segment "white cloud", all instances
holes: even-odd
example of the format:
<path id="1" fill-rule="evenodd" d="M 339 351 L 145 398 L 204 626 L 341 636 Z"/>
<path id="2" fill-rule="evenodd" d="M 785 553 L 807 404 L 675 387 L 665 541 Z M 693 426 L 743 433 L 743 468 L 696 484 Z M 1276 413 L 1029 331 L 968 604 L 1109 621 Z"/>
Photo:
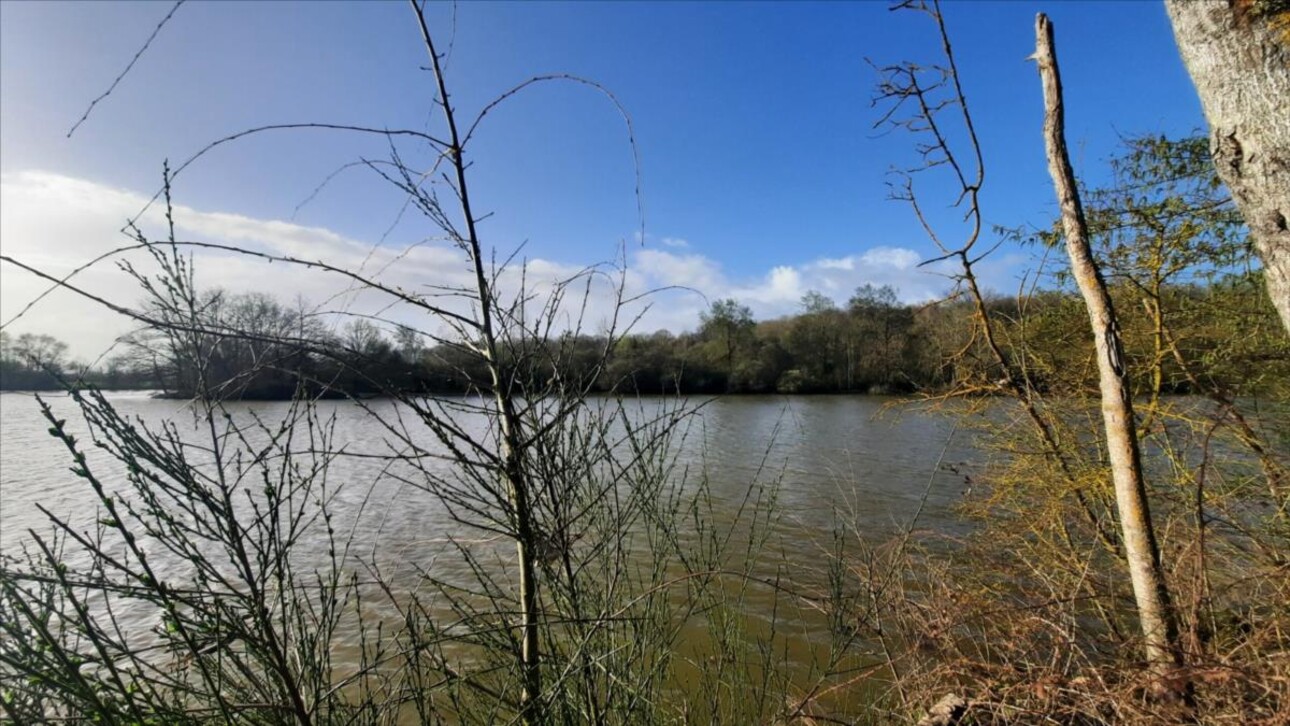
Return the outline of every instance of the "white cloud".
<path id="1" fill-rule="evenodd" d="M 838 259 L 822 258 L 814 264 L 821 269 L 854 270 L 854 259 L 849 257 Z"/>
<path id="2" fill-rule="evenodd" d="M 633 256 L 633 269 L 645 276 L 648 285 L 651 281 L 656 286 L 670 286 L 691 288 L 703 293 L 726 284 L 717 263 L 699 254 L 688 254 L 680 255 L 665 251 L 646 248 L 638 251 Z"/>
<path id="3" fill-rule="evenodd" d="M 696 252 L 677 253 L 660 249 L 643 249 L 633 257 L 634 286 L 641 290 L 675 285 L 701 291 L 704 296 L 674 293 L 656 301 L 655 310 L 641 323 L 644 330 L 666 327 L 675 330 L 694 329 L 700 312 L 714 300 L 732 297 L 749 306 L 760 320 L 800 312 L 800 298 L 808 291 L 817 290 L 843 306 L 857 287 L 867 284 L 894 286 L 904 302 L 925 302 L 942 296 L 950 285 L 948 279 L 939 273 L 946 265 L 933 265 L 931 270 L 920 268 L 921 256 L 914 250 L 895 247 L 875 247 L 843 258 L 820 258 L 791 265 L 777 265 L 759 277 L 737 279 L 728 274 L 719 262 Z"/>
<path id="4" fill-rule="evenodd" d="M 818 289 L 843 304 L 857 286 L 891 284 L 905 301 L 925 301 L 943 294 L 948 281 L 918 268 L 919 253 L 901 247 L 876 247 L 839 258 L 822 258 L 773 267 L 763 273 L 745 277 L 731 276 L 719 261 L 695 251 L 688 241 L 664 236 L 659 247 L 628 248 L 628 271 L 620 278 L 608 274 L 593 281 L 583 327 L 594 330 L 606 324 L 613 309 L 613 280 L 621 279 L 627 299 L 661 288 L 674 288 L 640 298 L 626 318 L 649 306 L 635 330 L 692 330 L 711 301 L 731 296 L 750 306 L 759 319 L 795 313 L 803 293 Z M 147 204 L 148 195 L 55 174 L 29 171 L 6 174 L 0 179 L 0 242 L 4 253 L 58 277 L 98 256 L 132 242 L 117 230 Z M 372 244 L 317 227 L 175 206 L 175 221 L 180 239 L 239 246 L 278 256 L 293 257 L 358 271 L 384 285 L 416 295 L 471 285 L 474 279 L 466 260 L 450 244 L 426 243 L 405 247 Z M 432 332 L 443 332 L 443 326 L 417 317 L 408 305 L 394 305 L 390 296 L 361 290 L 354 282 L 334 273 L 240 255 L 194 250 L 199 286 L 220 286 L 236 292 L 264 290 L 285 301 L 302 296 L 323 310 L 376 314 Z M 14 332 L 47 332 L 67 340 L 77 356 L 91 361 L 134 324 L 64 289 L 47 296 L 12 327 Z M 135 306 L 142 294 L 112 262 L 125 258 L 148 271 L 151 263 L 137 251 L 105 260 L 77 274 L 72 282 L 119 305 Z M 50 286 L 21 269 L 0 264 L 0 319 L 7 320 Z M 533 258 L 523 281 L 540 297 L 553 281 L 578 274 L 581 264 Z M 160 239 L 165 222 L 156 206 L 140 220 L 146 233 Z M 521 280 L 514 269 L 498 282 L 513 295 Z M 435 302 L 465 313 L 464 301 L 447 296 Z M 564 324 L 572 326 L 583 308 L 569 304 Z"/>
<path id="5" fill-rule="evenodd" d="M 922 258 L 917 253 L 909 249 L 885 247 L 877 247 L 864 252 L 860 259 L 865 265 L 876 267 L 888 267 L 900 270 L 910 269 L 918 265 Z"/>
<path id="6" fill-rule="evenodd" d="M 117 230 L 146 205 L 149 196 L 63 176 L 39 172 L 20 172 L 0 177 L 0 243 L 5 254 L 58 278 L 99 256 L 134 243 Z M 352 270 L 393 289 L 418 295 L 471 285 L 474 276 L 459 252 L 447 245 L 373 246 L 320 228 L 175 205 L 174 214 L 178 239 L 242 247 L 271 255 L 325 263 L 336 268 Z M 379 315 L 437 333 L 443 328 L 417 319 L 409 305 L 398 306 L 391 295 L 376 293 L 341 275 L 297 265 L 224 252 L 188 248 L 193 250 L 198 287 L 220 286 L 235 292 L 268 292 L 287 302 L 300 295 L 322 310 Z M 109 348 L 117 337 L 135 327 L 133 322 L 67 290 L 58 290 L 43 299 L 13 325 L 13 332 L 48 332 L 68 341 L 76 355 L 90 361 Z M 126 308 L 135 306 L 143 295 L 137 285 L 116 267 L 115 261 L 129 261 L 141 271 L 150 272 L 154 266 L 139 250 L 115 255 L 75 274 L 70 283 Z M 0 319 L 6 322 L 50 287 L 50 283 L 6 263 L 0 267 Z M 537 259 L 528 266 L 527 283 L 536 289 L 575 274 L 579 268 Z M 162 209 L 153 207 L 139 222 L 151 239 L 163 239 Z M 467 312 L 465 301 L 448 296 L 434 301 L 457 312 Z M 520 282 L 516 271 L 501 283 L 513 291 Z"/>
<path id="7" fill-rule="evenodd" d="M 803 286 L 802 274 L 794 266 L 775 266 L 759 283 L 750 286 L 736 289 L 732 295 L 746 303 L 757 303 L 767 308 L 776 309 L 784 305 L 796 304 L 807 290 Z"/>

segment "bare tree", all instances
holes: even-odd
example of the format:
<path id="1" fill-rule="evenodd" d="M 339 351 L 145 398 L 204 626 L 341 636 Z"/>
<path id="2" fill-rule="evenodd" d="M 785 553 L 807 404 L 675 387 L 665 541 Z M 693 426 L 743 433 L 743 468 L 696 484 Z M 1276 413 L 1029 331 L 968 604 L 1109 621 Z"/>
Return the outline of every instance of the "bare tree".
<path id="1" fill-rule="evenodd" d="M 1269 293 L 1288 332 L 1290 328 L 1290 100 L 1290 5 L 1285 0 L 1165 0 L 1179 49 L 1196 87 L 1210 127 L 1211 152 L 1220 177 L 1229 188 L 1249 228 L 1264 266 Z"/>
<path id="2" fill-rule="evenodd" d="M 1128 374 L 1113 303 L 1091 250 L 1090 237 L 1064 137 L 1064 105 L 1051 23 L 1042 12 L 1036 19 L 1036 58 L 1042 80 L 1045 104 L 1044 134 L 1050 172 L 1056 189 L 1072 273 L 1088 310 L 1096 349 L 1107 450 L 1115 492 L 1122 538 L 1148 658 L 1160 686 L 1182 663 L 1177 641 L 1177 627 L 1164 577 L 1147 499 Z"/>
<path id="3" fill-rule="evenodd" d="M 1107 524 L 1109 505 L 1083 483 L 1068 441 L 1063 439 L 1061 421 L 1054 415 L 1028 374 L 1026 355 L 1007 350 L 1000 323 L 991 312 L 975 269 L 1000 243 L 982 249 L 985 224 L 979 197 L 986 178 L 985 161 L 972 114 L 967 103 L 949 35 L 938 0 L 902 0 L 897 7 L 927 14 L 935 24 L 944 65 L 929 66 L 910 62 L 879 68 L 882 77 L 875 102 L 890 105 L 876 126 L 889 125 L 917 136 L 922 166 L 900 172 L 891 196 L 910 205 L 922 229 L 943 254 L 923 262 L 923 266 L 949 260 L 959 267 L 952 277 L 956 285 L 955 297 L 964 296 L 974 312 L 969 340 L 952 355 L 957 360 L 980 352 L 993 379 L 956 381 L 951 395 L 977 395 L 983 392 L 1002 392 L 1016 400 L 1032 426 L 1044 458 L 1054 465 L 1100 542 L 1116 556 L 1123 555 L 1116 534 Z M 930 221 L 915 188 L 915 175 L 935 169 L 945 171 L 957 193 L 954 205 L 962 210 L 966 229 L 957 241 Z M 963 137 L 965 150 L 955 149 L 951 137 Z"/>

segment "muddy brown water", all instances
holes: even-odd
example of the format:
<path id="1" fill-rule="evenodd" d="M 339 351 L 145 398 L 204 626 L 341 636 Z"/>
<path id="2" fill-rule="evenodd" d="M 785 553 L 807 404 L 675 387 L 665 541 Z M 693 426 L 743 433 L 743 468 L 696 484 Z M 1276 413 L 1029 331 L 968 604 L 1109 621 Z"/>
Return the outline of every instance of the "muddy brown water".
<path id="1" fill-rule="evenodd" d="M 789 574 L 808 581 L 822 578 L 822 563 L 840 509 L 850 525 L 876 538 L 898 532 L 918 513 L 918 528 L 953 536 L 965 533 L 967 525 L 952 511 L 966 489 L 963 473 L 982 464 L 982 453 L 972 448 L 971 437 L 947 415 L 882 397 L 830 396 L 806 397 L 736 396 L 690 402 L 701 405 L 676 449 L 678 470 L 707 476 L 717 520 L 733 519 L 751 484 L 777 482 L 776 525 L 757 566 L 767 578 Z M 449 537 L 468 537 L 434 497 L 388 475 L 381 461 L 360 454 L 387 451 L 387 432 L 373 416 L 407 415 L 392 401 L 318 402 L 320 417 L 334 421 L 334 442 L 357 456 L 337 456 L 328 477 L 338 529 L 355 536 L 356 550 L 405 567 L 431 567 L 449 579 L 470 576 L 470 569 L 444 545 Z M 69 473 L 70 458 L 62 443 L 52 437 L 31 394 L 0 393 L 0 553 L 16 554 L 35 532 L 48 532 L 51 526 L 36 505 L 88 527 L 99 517 L 96 500 L 85 481 Z M 827 640 L 827 622 L 809 612 L 788 608 L 770 589 L 752 589 L 746 602 L 749 621 L 769 623 L 773 614 L 789 657 L 807 659 Z M 197 434 L 189 404 L 133 392 L 107 394 L 122 415 L 155 426 L 169 419 L 185 434 Z M 288 403 L 228 403 L 233 416 L 275 421 L 287 413 Z M 73 433 L 83 439 L 87 429 L 73 402 L 63 394 L 45 396 Z M 302 565 L 326 563 L 326 545 L 305 541 Z M 705 629 L 698 623 L 682 637 L 684 650 L 701 652 Z M 126 624 L 145 629 L 154 626 L 155 612 L 125 613 Z M 91 460 L 111 483 L 122 475 L 98 452 L 91 452 Z M 342 660 L 358 634 L 341 630 L 336 651 Z M 648 399 L 638 403 L 642 410 L 671 403 Z"/>

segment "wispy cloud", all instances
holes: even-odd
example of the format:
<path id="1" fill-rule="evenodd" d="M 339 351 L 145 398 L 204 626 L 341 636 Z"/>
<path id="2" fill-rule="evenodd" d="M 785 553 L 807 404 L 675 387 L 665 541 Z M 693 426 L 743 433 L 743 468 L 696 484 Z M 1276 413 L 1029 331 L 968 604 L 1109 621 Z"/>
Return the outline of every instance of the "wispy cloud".
<path id="1" fill-rule="evenodd" d="M 721 263 L 694 251 L 679 253 L 661 249 L 643 250 L 634 259 L 636 271 L 644 275 L 646 283 L 656 286 L 674 285 L 697 289 L 710 300 L 732 297 L 749 306 L 758 318 L 771 318 L 799 312 L 801 298 L 808 291 L 818 291 L 844 305 L 857 287 L 867 284 L 890 285 L 898 290 L 900 299 L 906 302 L 924 302 L 943 296 L 950 284 L 947 278 L 938 273 L 943 267 L 919 268 L 922 258 L 915 250 L 893 247 L 876 247 L 841 258 L 815 258 L 795 264 L 774 266 L 761 275 L 749 278 L 737 278 L 726 273 Z M 671 299 L 664 315 L 674 329 L 691 329 L 708 303 L 698 296 L 689 300 Z"/>
<path id="2" fill-rule="evenodd" d="M 611 282 L 621 280 L 627 298 L 666 288 L 636 301 L 628 317 L 642 313 L 637 330 L 693 330 L 710 301 L 731 296 L 750 306 L 759 318 L 775 317 L 795 312 L 804 292 L 817 289 L 843 304 L 857 286 L 891 284 L 905 301 L 924 301 L 943 294 L 947 280 L 919 268 L 920 254 L 901 247 L 875 247 L 840 258 L 820 258 L 774 267 L 751 277 L 731 276 L 720 261 L 695 251 L 698 246 L 676 237 L 663 237 L 658 246 L 628 247 L 624 276 L 598 279 L 589 286 L 591 319 L 582 321 L 590 329 L 607 324 L 612 303 Z M 52 173 L 30 171 L 5 174 L 0 180 L 0 235 L 5 253 L 55 275 L 63 275 L 99 255 L 131 242 L 117 230 L 144 206 L 149 195 Z M 467 262 L 456 249 L 446 244 L 378 245 L 342 236 L 328 229 L 178 205 L 173 212 L 181 239 L 241 246 L 274 255 L 326 261 L 329 265 L 358 271 L 386 285 L 413 293 L 439 292 L 469 286 L 473 279 Z M 390 298 L 363 291 L 341 276 L 239 255 L 204 252 L 194 251 L 199 284 L 237 291 L 264 291 L 288 301 L 300 295 L 323 310 L 376 314 L 432 332 L 442 331 L 406 306 L 391 305 Z M 64 290 L 50 295 L 14 325 L 14 332 L 46 331 L 68 340 L 79 357 L 92 359 L 133 326 L 131 322 Z M 140 291 L 110 260 L 76 275 L 76 284 L 127 307 L 138 302 Z M 0 316 L 7 320 L 49 285 L 8 264 L 0 268 Z M 555 281 L 576 275 L 583 267 L 575 261 L 529 259 L 524 282 L 539 295 Z M 141 219 L 144 231 L 160 239 L 164 225 L 158 208 Z M 517 270 L 500 277 L 500 286 L 513 292 L 521 281 Z M 437 301 L 461 313 L 469 310 L 463 301 L 448 296 Z M 148 269 L 138 253 L 121 257 Z M 569 311 L 571 322 L 581 307 Z"/>

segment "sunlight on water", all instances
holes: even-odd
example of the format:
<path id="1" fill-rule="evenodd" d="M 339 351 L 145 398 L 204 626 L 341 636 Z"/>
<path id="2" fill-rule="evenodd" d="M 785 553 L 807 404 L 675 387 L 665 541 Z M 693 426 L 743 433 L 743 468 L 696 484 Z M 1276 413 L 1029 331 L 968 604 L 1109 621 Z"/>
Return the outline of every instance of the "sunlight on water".
<path id="1" fill-rule="evenodd" d="M 951 535 L 963 534 L 966 525 L 952 515 L 952 506 L 964 494 L 964 463 L 976 455 L 950 418 L 911 406 L 883 408 L 890 400 L 856 397 L 745 397 L 718 398 L 702 405 L 679 444 L 677 473 L 692 482 L 705 475 L 715 500 L 717 525 L 734 518 L 751 485 L 778 483 L 777 522 L 755 572 L 769 582 L 791 572 L 797 585 L 823 586 L 825 556 L 838 515 L 863 534 L 880 538 L 900 531 L 920 508 L 918 528 Z M 396 589 L 416 587 L 421 569 L 448 580 L 469 580 L 472 572 L 449 542 L 453 539 L 499 549 L 495 561 L 505 563 L 513 550 L 508 542 L 462 529 L 431 494 L 417 488 L 417 473 L 411 466 L 390 464 L 373 455 L 391 453 L 390 436 L 373 415 L 390 420 L 409 413 L 389 401 L 318 403 L 319 418 L 334 424 L 331 449 L 339 451 L 325 483 L 339 539 L 350 541 L 349 562 L 357 571 L 374 562 Z M 70 458 L 62 443 L 50 436 L 33 395 L 0 395 L 0 548 L 11 555 L 51 528 L 39 506 L 84 528 L 98 519 L 95 498 L 85 481 L 69 473 Z M 744 615 L 754 632 L 775 626 L 793 663 L 808 663 L 828 641 L 827 623 L 816 610 L 786 602 L 770 588 L 751 589 Z M 154 399 L 139 393 L 118 393 L 109 398 L 124 416 L 154 427 L 169 419 L 184 437 L 201 438 L 186 402 Z M 249 422 L 254 416 L 272 425 L 289 411 L 286 403 L 232 403 L 227 408 L 236 419 Z M 86 440 L 87 427 L 66 395 L 52 394 L 45 397 L 79 440 Z M 88 445 L 89 464 L 109 486 L 124 481 L 118 464 Z M 297 552 L 303 565 L 325 566 L 329 553 L 325 536 L 304 540 Z M 340 664 L 357 660 L 358 629 L 342 627 L 333 645 Z M 707 633 L 704 622 L 687 623 L 680 648 L 682 657 L 701 652 Z M 157 626 L 155 611 L 121 612 L 122 623 L 144 635 Z M 414 418 L 407 424 L 414 440 L 433 450 L 432 439 Z M 664 399 L 644 399 L 635 410 L 648 413 Z M 162 573 L 182 578 L 182 563 L 171 563 Z M 461 424 L 482 432 L 483 420 Z M 449 462 L 433 463 L 447 474 Z"/>

